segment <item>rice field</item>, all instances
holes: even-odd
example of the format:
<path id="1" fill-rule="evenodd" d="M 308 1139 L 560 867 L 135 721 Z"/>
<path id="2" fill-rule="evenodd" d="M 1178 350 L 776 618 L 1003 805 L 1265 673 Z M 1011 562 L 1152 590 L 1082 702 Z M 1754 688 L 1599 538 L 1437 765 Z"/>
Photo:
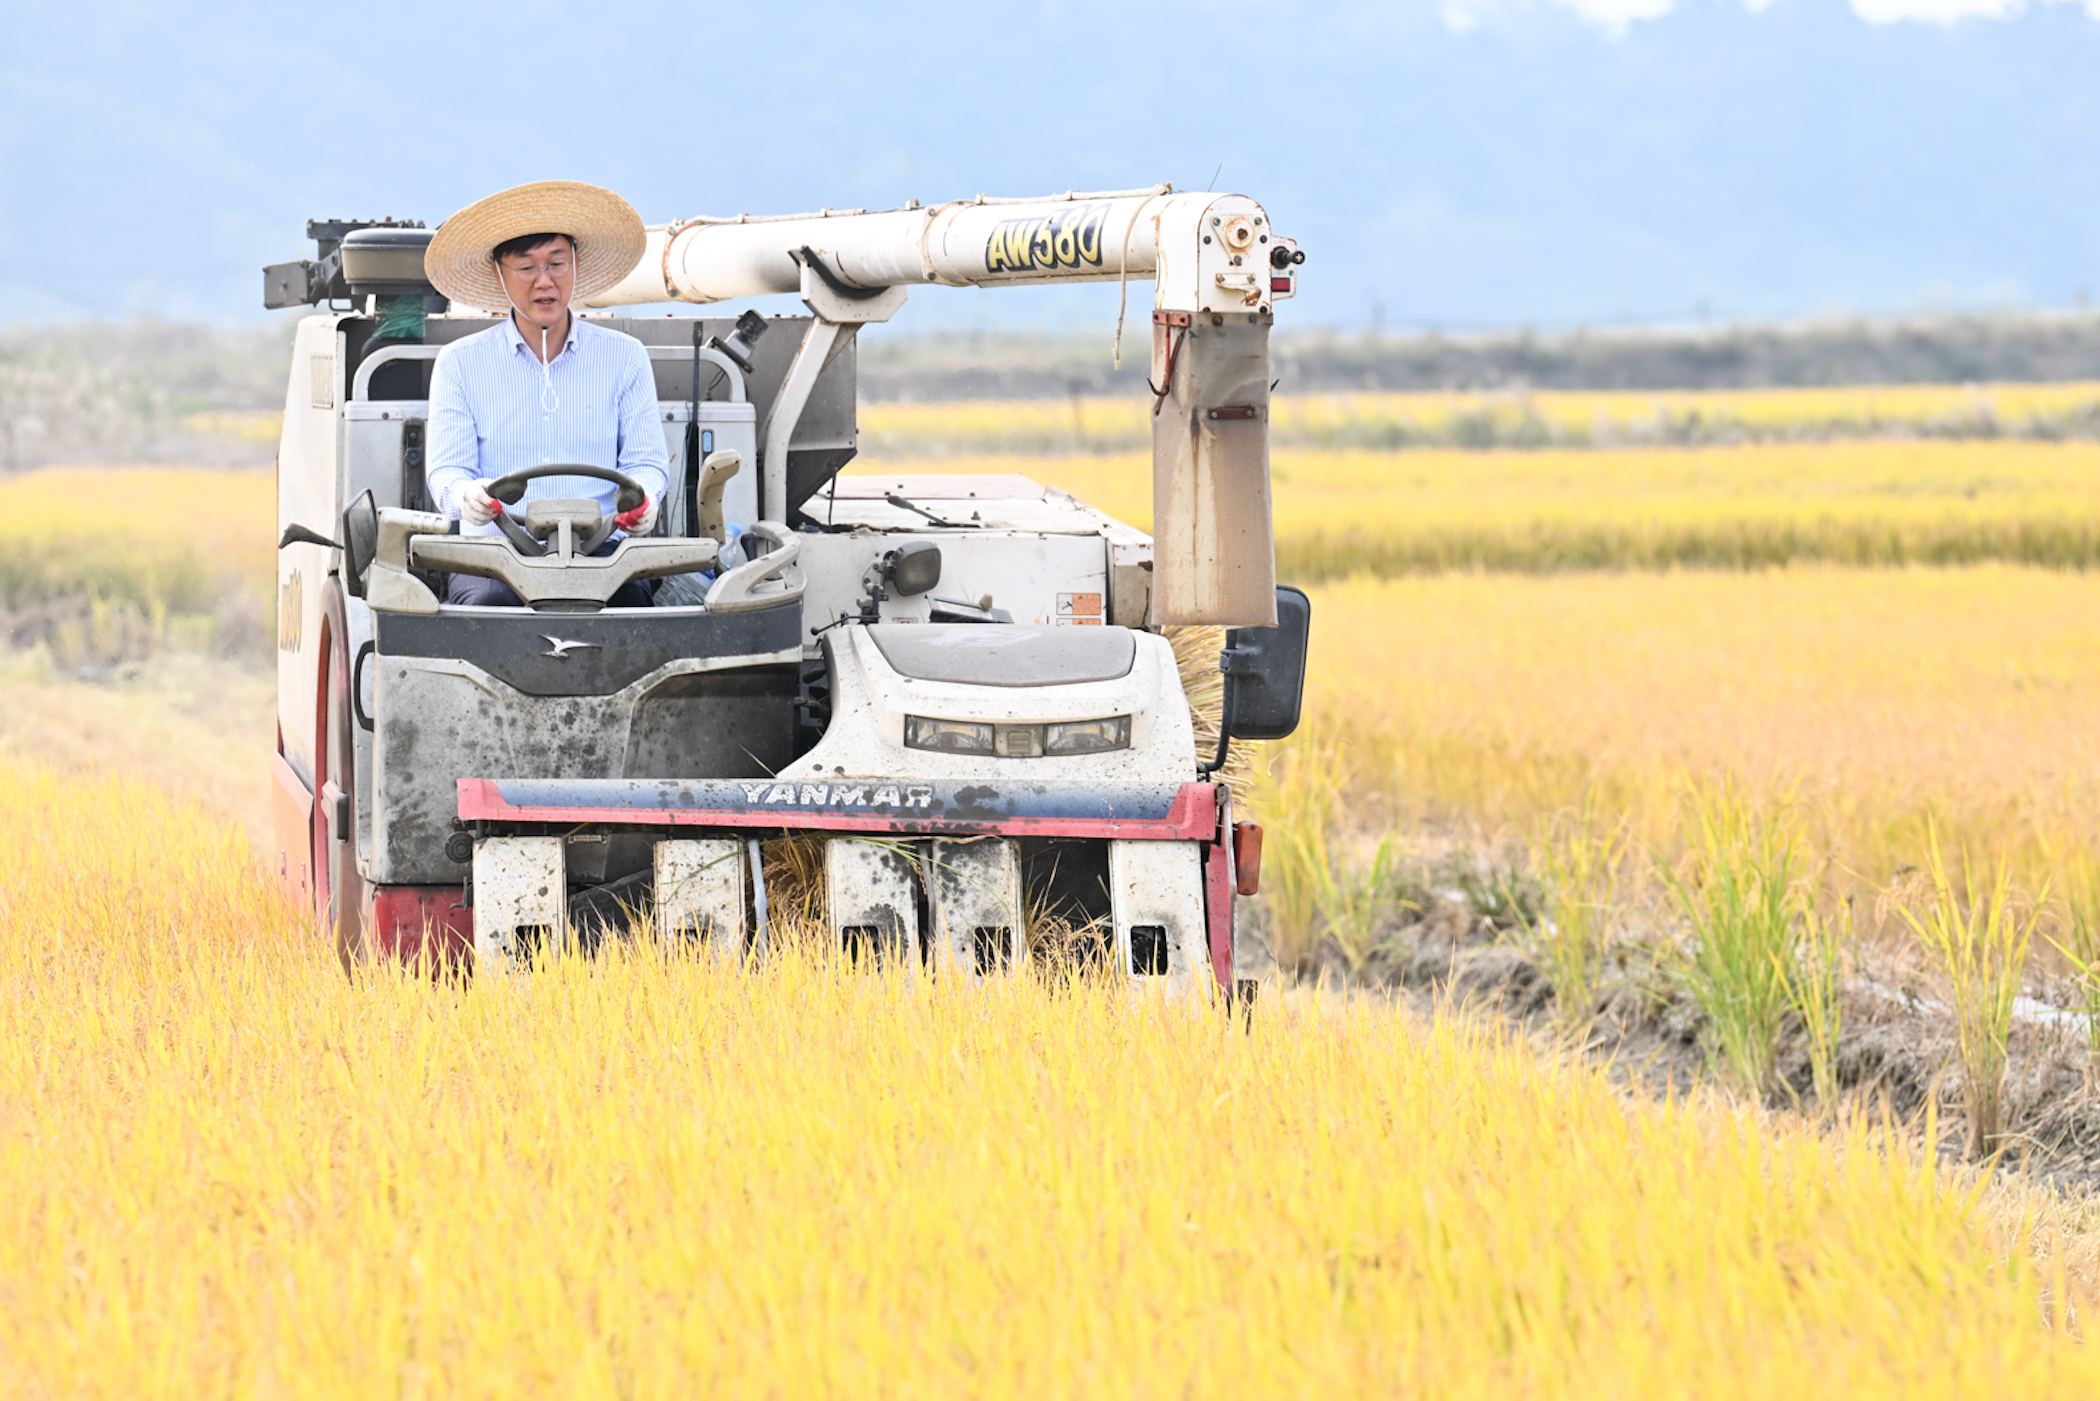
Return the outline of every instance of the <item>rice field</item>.
<path id="1" fill-rule="evenodd" d="M 193 652 L 267 655 L 274 632 L 275 550 L 274 480 L 270 474 L 239 469 L 52 468 L 0 480 L 0 642 L 18 648 L 34 646 L 69 666 L 135 661 L 167 646 Z"/>
<path id="2" fill-rule="evenodd" d="M 2085 625 L 2098 598 L 2077 548 L 2042 549 L 2044 538 L 2100 542 L 2100 444 L 1847 442 L 1716 449 L 1515 453 L 1278 453 L 1275 469 L 1280 578 L 1319 584 L 1310 738 L 1337 745 L 1371 802 L 1350 800 L 1368 826 L 1438 819 L 1512 832 L 1602 783 L 1657 836 L 1670 828 L 1671 794 L 1690 781 L 1732 777 L 1761 791 L 1799 791 L 1829 850 L 1872 881 L 1909 860 L 1928 814 L 1962 840 L 2013 851 L 2035 872 L 2091 849 L 2095 655 Z M 60 468 L 0 483 L 0 582 L 19 637 L 70 664 L 210 648 L 239 626 L 267 636 L 272 482 L 264 473 Z M 1146 525 L 1150 476 L 1141 458 L 1088 457 L 857 463 L 855 469 L 1025 471 Z M 83 533 L 79 503 L 116 500 L 127 507 Z M 1693 540 L 1763 541 L 1772 548 L 1688 551 Z M 1876 548 L 1819 553 L 1803 543 L 1844 537 Z M 1913 542 L 1967 541 L 1951 564 Z"/>
<path id="3" fill-rule="evenodd" d="M 208 612 L 231 590 L 267 593 L 274 585 L 274 480 L 270 474 L 244 470 L 79 467 L 48 469 L 0 480 L 0 609 L 20 609 L 81 592 L 175 614 Z"/>
<path id="4" fill-rule="evenodd" d="M 1285 392 L 1272 398 L 1271 441 L 1283 447 L 1333 449 L 1612 447 L 1870 438 L 2041 439 L 2091 438 L 2100 433 L 2100 383 L 1916 385 L 1754 390 L 1565 392 L 1516 389 L 1482 392 L 1314 394 Z M 863 404 L 860 416 L 864 450 L 886 456 L 945 453 L 1046 455 L 1126 452 L 1150 448 L 1150 402 L 1142 397 L 1077 396 L 1066 400 Z"/>
<path id="5" fill-rule="evenodd" d="M 2100 1362 L 2077 1338 L 2090 1254 L 2048 1202 L 1934 1166 L 1864 1119 L 1827 1133 L 1707 1095 L 1669 1104 L 1630 1101 L 1602 1074 L 1447 1014 L 1418 1023 L 1382 1004 L 1283 998 L 1250 1023 L 1136 1001 L 1103 986 L 1029 980 L 984 994 L 847 970 L 804 947 L 745 974 L 629 949 L 465 986 L 378 968 L 346 981 L 324 941 L 273 901 L 237 831 L 151 789 L 0 767 L 0 976 L 10 1011 L 0 1037 L 0 1393 L 28 1396 L 1251 1395 L 1671 1396 L 2076 1394 L 2100 1382 Z"/>
<path id="6" fill-rule="evenodd" d="M 1628 821 L 1641 849 L 1675 857 L 1688 794 L 1722 785 L 1792 811 L 1813 867 L 1828 865 L 1834 889 L 1873 895 L 1924 858 L 1929 824 L 1950 847 L 2011 861 L 2026 889 L 2080 895 L 2071 881 L 2100 855 L 2100 578 L 1993 564 L 1969 569 L 1856 570 L 1816 567 L 1742 573 L 1604 573 L 1551 577 L 1472 575 L 1354 581 L 1315 590 L 1311 720 L 1295 740 L 1271 747 L 1262 762 L 1276 775 L 1306 763 L 1340 782 L 1345 811 L 1332 820 L 1351 832 L 1454 828 L 1486 849 L 1528 839 L 1546 819 L 1590 805 Z"/>
<path id="7" fill-rule="evenodd" d="M 2055 440 L 2100 437 L 2100 382 L 1890 385 L 1756 390 L 1586 392 L 1509 390 L 1436 393 L 1281 393 L 1272 398 L 1272 442 L 1286 448 L 1346 449 L 1611 447 L 1876 438 L 2026 439 Z M 1143 397 L 1083 395 L 1063 400 L 861 403 L 859 414 L 862 451 L 878 456 L 1001 455 L 1046 456 L 1147 451 L 1150 443 L 1150 402 Z M 274 410 L 191 415 L 182 424 L 191 432 L 255 442 L 275 442 L 283 416 Z"/>
<path id="8" fill-rule="evenodd" d="M 1872 567 L 2005 561 L 2077 570 L 2100 565 L 2100 443 L 1862 441 L 1686 449 L 1550 450 L 1531 452 L 1277 450 L 1271 455 L 1279 573 L 1297 582 L 1466 571 L 1543 573 L 1622 569 L 1748 569 L 1811 562 Z M 849 468 L 864 472 L 1020 471 L 1059 486 L 1135 524 L 1150 524 L 1150 456 L 1135 452 L 1116 455 L 888 459 Z"/>
<path id="9" fill-rule="evenodd" d="M 2083 1337 L 2100 1274 L 2093 1203 L 1950 1162 L 2005 1146 L 1950 1114 L 1992 1052 L 1967 1035 L 1913 1118 L 1816 1081 L 1811 1120 L 1720 1044 L 1694 1092 L 1657 1100 L 1582 1053 L 1584 1017 L 1533 1034 L 1444 1005 L 1282 981 L 1249 1021 L 1143 1003 L 1079 977 L 1034 975 L 985 995 L 843 967 L 785 929 L 779 957 L 741 973 L 631 947 L 468 986 L 377 968 L 346 981 L 327 942 L 269 893 L 247 842 L 271 691 L 258 657 L 225 639 L 269 611 L 271 482 L 264 474 L 67 468 L 0 483 L 0 897 L 0 1271 L 0 1395 L 1383 1394 L 1622 1396 L 2083 1394 L 2100 1369 Z M 1305 726 L 1294 740 L 1242 750 L 1244 786 L 1270 831 L 1267 928 L 1286 971 L 1359 964 L 1432 874 L 1526 909 L 1508 935 L 1562 981 L 1638 945 L 1643 988 L 1689 987 L 1732 871 L 1781 913 L 1770 1015 L 1813 1039 L 1812 1014 L 1859 1013 L 1813 973 L 1897 969 L 1908 998 L 1959 998 L 1927 933 L 1977 968 L 1969 992 L 2037 994 L 2079 985 L 2071 953 L 2100 962 L 2100 577 L 2100 444 L 2027 437 L 1854 439 L 1799 424 L 1863 420 L 1856 400 L 1794 395 L 1770 441 L 1717 447 L 1281 448 L 1275 456 L 1281 575 L 1312 585 L 1316 622 Z M 1023 471 L 1143 525 L 1150 476 L 1141 454 L 970 455 L 974 421 L 953 408 L 942 453 L 856 463 L 863 471 Z M 1964 876 L 2004 876 L 2004 930 L 1963 946 Z M 1950 409 L 1937 389 L 1875 401 L 1909 423 Z M 83 525 L 86 501 L 130 507 Z"/>

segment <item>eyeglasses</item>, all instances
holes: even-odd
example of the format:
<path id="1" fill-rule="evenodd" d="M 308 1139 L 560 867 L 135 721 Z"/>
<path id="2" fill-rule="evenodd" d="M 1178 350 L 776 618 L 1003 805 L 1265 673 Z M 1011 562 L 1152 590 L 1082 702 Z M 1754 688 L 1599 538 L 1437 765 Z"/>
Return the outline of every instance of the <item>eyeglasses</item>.
<path id="1" fill-rule="evenodd" d="M 506 273 L 528 281 L 537 281 L 544 273 L 558 280 L 573 271 L 573 262 L 568 256 L 560 256 L 538 264 L 522 264 L 505 261 L 501 264 Z"/>

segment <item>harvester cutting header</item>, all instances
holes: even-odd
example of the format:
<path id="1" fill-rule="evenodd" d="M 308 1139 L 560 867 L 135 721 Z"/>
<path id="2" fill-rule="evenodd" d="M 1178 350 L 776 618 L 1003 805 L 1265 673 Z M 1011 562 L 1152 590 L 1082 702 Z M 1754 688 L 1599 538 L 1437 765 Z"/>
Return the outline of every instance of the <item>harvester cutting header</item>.
<path id="1" fill-rule="evenodd" d="M 430 952 L 494 967 L 649 916 L 657 935 L 737 959 L 764 948 L 769 924 L 764 842 L 802 832 L 822 840 L 828 927 L 854 955 L 972 980 L 1009 973 L 1027 959 L 1032 920 L 1079 929 L 1124 976 L 1181 990 L 1235 987 L 1233 900 L 1253 890 L 1259 841 L 1212 778 L 1231 737 L 1276 738 L 1295 726 L 1309 617 L 1302 593 L 1275 585 L 1266 456 L 1273 304 L 1292 295 L 1303 255 L 1247 197 L 1146 190 L 773 217 L 695 218 L 647 228 L 609 191 L 550 181 L 482 200 L 434 231 L 394 220 L 310 222 L 316 257 L 266 269 L 266 304 L 325 308 L 299 323 L 280 452 L 279 870 L 288 888 L 335 928 L 344 957 Z M 1152 282 L 1153 536 L 1022 477 L 838 477 L 857 450 L 854 336 L 901 311 L 914 284 L 997 287 L 1070 280 Z M 1164 627 L 1225 624 L 1226 736 L 1202 755 Z M 677 301 L 705 304 L 798 293 L 810 316 L 624 317 L 603 309 Z"/>

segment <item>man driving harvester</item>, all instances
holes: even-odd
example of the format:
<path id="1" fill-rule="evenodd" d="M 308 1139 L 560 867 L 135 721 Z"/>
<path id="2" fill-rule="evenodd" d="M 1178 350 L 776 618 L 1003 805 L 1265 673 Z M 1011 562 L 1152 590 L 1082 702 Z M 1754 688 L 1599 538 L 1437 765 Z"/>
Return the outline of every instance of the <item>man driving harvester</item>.
<path id="1" fill-rule="evenodd" d="M 647 243 L 642 219 L 618 194 L 588 184 L 547 180 L 506 190 L 466 207 L 438 228 L 425 253 L 425 273 L 451 302 L 509 314 L 495 326 L 446 346 L 437 357 L 430 394 L 427 479 L 431 500 L 467 534 L 497 534 L 496 517 L 526 500 L 559 497 L 595 499 L 606 516 L 616 512 L 615 484 L 583 476 L 549 476 L 529 482 L 520 501 L 508 509 L 486 490 L 495 478 L 551 463 L 613 467 L 640 483 L 647 494 L 642 504 L 615 517 L 619 530 L 640 535 L 653 530 L 668 481 L 668 462 L 651 366 L 644 346 L 626 334 L 583 322 L 569 312 L 572 299 L 594 295 L 620 282 L 638 264 Z M 452 604 L 522 606 L 519 597 L 499 580 L 453 573 L 445 597 Z M 648 607 L 653 600 L 654 580 L 632 580 L 611 595 L 609 607 Z M 617 532 L 591 552 L 608 556 L 619 542 Z"/>

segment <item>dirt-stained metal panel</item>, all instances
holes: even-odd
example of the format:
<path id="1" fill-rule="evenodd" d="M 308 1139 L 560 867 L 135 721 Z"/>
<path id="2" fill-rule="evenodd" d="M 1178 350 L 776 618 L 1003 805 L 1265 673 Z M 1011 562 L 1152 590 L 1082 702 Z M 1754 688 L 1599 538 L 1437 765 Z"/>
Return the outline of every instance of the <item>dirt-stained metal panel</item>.
<path id="1" fill-rule="evenodd" d="M 832 932 L 844 953 L 864 967 L 917 969 L 921 960 L 921 937 L 916 852 L 910 842 L 839 838 L 825 842 L 828 904 Z"/>
<path id="2" fill-rule="evenodd" d="M 476 843 L 473 859 L 475 957 L 478 971 L 498 971 L 528 960 L 536 954 L 555 951 L 565 936 L 567 899 L 564 840 L 555 836 L 491 837 Z"/>
<path id="3" fill-rule="evenodd" d="M 1154 383 L 1164 388 L 1153 422 L 1154 573 L 1150 606 L 1151 623 L 1275 626 L 1275 576 L 1268 452 L 1270 312 L 1253 312 L 1172 314 L 1175 320 L 1154 321 Z"/>
<path id="4" fill-rule="evenodd" d="M 674 660 L 609 695 L 528 695 L 469 662 L 435 657 L 391 657 L 381 653 L 367 667 L 378 674 L 373 788 L 377 796 L 367 878 L 386 884 L 444 883 L 465 873 L 446 856 L 462 776 L 506 772 L 536 773 L 550 780 L 611 780 L 644 773 L 674 783 L 680 774 L 759 775 L 782 766 L 792 751 L 795 670 L 787 666 L 710 667 L 708 658 Z"/>
<path id="5" fill-rule="evenodd" d="M 1017 843 L 1008 839 L 985 838 L 972 841 L 936 840 L 929 842 L 926 862 L 932 917 L 933 954 L 937 974 L 971 983 L 1019 971 L 1026 959 L 1021 870 Z"/>
<path id="6" fill-rule="evenodd" d="M 663 840 L 655 844 L 653 857 L 655 918 L 659 941 L 668 950 L 709 949 L 720 962 L 734 963 L 743 957 L 747 939 L 744 842 L 735 838 Z"/>

